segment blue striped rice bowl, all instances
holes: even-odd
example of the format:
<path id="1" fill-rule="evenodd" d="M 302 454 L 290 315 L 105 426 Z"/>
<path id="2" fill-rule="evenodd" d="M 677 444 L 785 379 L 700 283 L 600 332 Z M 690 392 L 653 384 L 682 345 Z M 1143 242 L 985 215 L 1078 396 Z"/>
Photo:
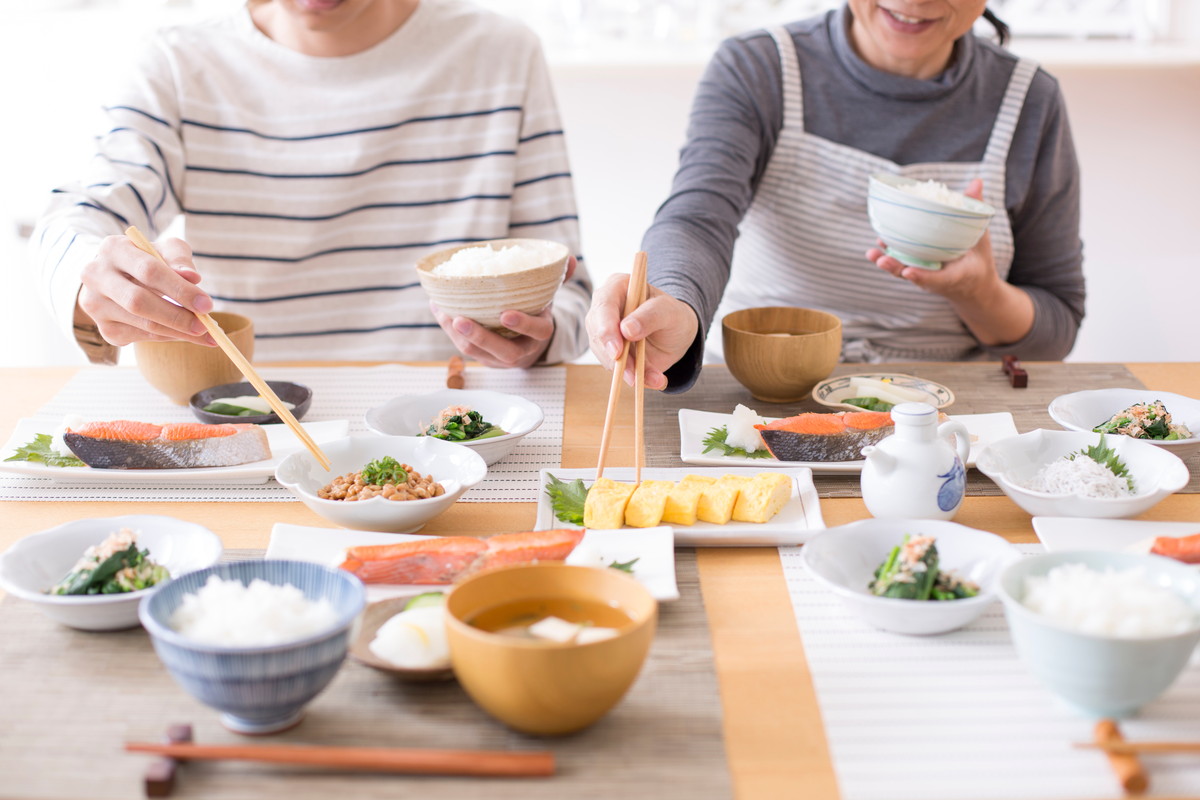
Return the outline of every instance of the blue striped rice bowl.
<path id="1" fill-rule="evenodd" d="M 273 560 L 256 560 L 218 565 L 182 575 L 145 598 L 139 606 L 139 620 L 150 634 L 156 652 L 174 679 L 199 701 L 222 712 L 221 722 L 235 732 L 261 734 L 290 728 L 301 720 L 304 706 L 329 684 L 345 658 L 353 626 L 365 604 L 365 590 L 359 579 L 348 572 L 313 563 Z M 337 618 L 329 629 L 296 641 L 258 647 L 221 646 L 195 641 L 173 630 L 168 622 L 187 594 L 195 594 L 213 576 L 246 584 L 257 578 L 275 585 L 291 584 L 299 589 L 308 601 L 329 600 Z"/>
<path id="2" fill-rule="evenodd" d="M 951 205 L 906 191 L 903 187 L 923 183 L 912 179 L 886 173 L 877 173 L 870 177 L 868 191 L 868 216 L 873 229 L 888 246 L 888 254 L 909 265 L 938 270 L 942 263 L 960 257 L 979 241 L 996 211 L 986 203 L 963 196 L 959 205 Z"/>

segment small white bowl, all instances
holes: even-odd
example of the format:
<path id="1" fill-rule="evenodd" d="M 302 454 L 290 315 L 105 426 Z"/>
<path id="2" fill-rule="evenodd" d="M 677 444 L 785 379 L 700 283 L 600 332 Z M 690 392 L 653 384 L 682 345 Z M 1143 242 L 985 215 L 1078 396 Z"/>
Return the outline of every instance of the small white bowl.
<path id="1" fill-rule="evenodd" d="M 1164 693 L 1186 666 L 1200 637 L 1200 574 L 1192 567 L 1157 556 L 1113 552 L 1071 551 L 1027 556 L 1004 570 L 997 585 L 1017 652 L 1026 667 L 1058 696 L 1086 715 L 1100 717 L 1126 717 Z M 1086 634 L 1071 629 L 1024 606 L 1025 578 L 1043 575 L 1053 568 L 1066 563 L 1082 563 L 1094 570 L 1142 568 L 1152 583 L 1175 590 L 1197 611 L 1197 623 L 1184 632 L 1167 636 L 1132 638 Z"/>
<path id="2" fill-rule="evenodd" d="M 982 448 L 977 457 L 976 467 L 995 482 L 1011 499 L 1032 516 L 1119 518 L 1137 516 L 1186 485 L 1189 479 L 1188 467 L 1175 455 L 1141 440 L 1111 435 L 1104 436 L 1105 445 L 1112 448 L 1127 467 L 1137 494 L 1116 498 L 1094 498 L 1071 495 L 1054 495 L 1024 488 L 1042 469 L 1053 462 L 1098 443 L 1101 435 L 1090 432 L 1039 430 L 997 441 Z"/>
<path id="3" fill-rule="evenodd" d="M 868 214 L 871 225 L 888 247 L 888 254 L 906 264 L 929 269 L 940 269 L 942 263 L 958 258 L 978 242 L 996 211 L 992 206 L 964 196 L 962 209 L 915 195 L 902 187 L 922 183 L 916 180 L 887 173 L 877 173 L 870 176 L 868 191 Z"/>
<path id="4" fill-rule="evenodd" d="M 167 568 L 173 578 L 215 564 L 223 553 L 222 541 L 211 531 L 197 524 L 165 516 L 147 515 L 130 515 L 116 517 L 80 519 L 22 538 L 0 556 L 0 589 L 34 604 L 40 611 L 63 625 L 83 630 L 98 631 L 122 630 L 138 626 L 138 605 L 141 599 L 154 591 L 156 587 L 128 593 L 104 595 L 50 595 L 43 593 L 65 577 L 88 547 L 98 544 L 122 528 L 131 528 L 137 535 L 138 547 L 149 551 L 149 558 Z"/>
<path id="5" fill-rule="evenodd" d="M 802 561 L 814 577 L 841 598 L 845 605 L 865 622 L 879 629 L 901 634 L 926 635 L 945 633 L 967 625 L 981 615 L 996 598 L 995 583 L 1005 566 L 1019 558 L 1019 551 L 1000 536 L 947 521 L 868 519 L 829 529 L 813 537 L 801 549 Z M 919 601 L 880 597 L 871 594 L 868 587 L 877 568 L 885 561 L 893 547 L 900 545 L 906 534 L 911 536 L 924 535 L 935 537 L 941 567 L 978 584 L 981 592 L 975 597 L 946 601 Z"/>
<path id="6" fill-rule="evenodd" d="M 482 458 L 473 450 L 434 438 L 364 435 L 350 437 L 321 447 L 331 462 L 331 471 L 325 471 L 307 450 L 295 452 L 284 459 L 275 471 L 276 480 L 287 488 L 315 513 L 340 526 L 359 530 L 404 533 L 416 532 L 427 522 L 452 506 L 463 493 L 483 480 L 488 470 Z M 359 471 L 369 462 L 389 456 L 444 485 L 445 493 L 433 498 L 392 502 L 379 496 L 363 501 L 322 500 L 317 493 L 335 477 Z"/>
<path id="7" fill-rule="evenodd" d="M 1144 439 L 1137 440 L 1160 447 L 1184 459 L 1200 451 L 1200 400 L 1169 392 L 1144 389 L 1112 388 L 1074 392 L 1056 397 L 1047 408 L 1051 418 L 1066 429 L 1076 431 L 1089 431 L 1106 422 L 1114 415 L 1133 405 L 1161 400 L 1174 421 L 1186 425 L 1193 434 L 1191 438 L 1171 441 Z"/>
<path id="8" fill-rule="evenodd" d="M 486 390 L 443 389 L 429 394 L 414 396 L 400 396 L 390 399 L 384 405 L 368 410 L 365 415 L 366 426 L 374 433 L 387 436 L 419 436 L 444 408 L 451 406 L 465 406 L 482 414 L 484 421 L 492 423 L 508 433 L 506 435 L 452 443 L 473 449 L 489 466 L 507 456 L 525 436 L 538 428 L 544 420 L 544 412 L 537 404 L 519 396 Z"/>

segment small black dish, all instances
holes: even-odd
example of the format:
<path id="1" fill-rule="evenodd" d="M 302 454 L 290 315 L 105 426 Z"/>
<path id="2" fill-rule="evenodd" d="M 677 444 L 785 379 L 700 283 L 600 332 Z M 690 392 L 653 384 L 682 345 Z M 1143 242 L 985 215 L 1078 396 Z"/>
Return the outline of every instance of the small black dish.
<path id="1" fill-rule="evenodd" d="M 201 421 L 207 423 L 230 423 L 273 424 L 282 422 L 276 413 L 272 413 L 252 416 L 239 416 L 219 414 L 205 411 L 204 407 L 216 400 L 223 398 L 256 395 L 258 391 L 248 382 L 219 385 L 202 390 L 190 397 L 189 405 L 194 415 Z M 307 386 L 285 381 L 266 381 L 268 385 L 282 401 L 293 404 L 292 413 L 297 420 L 301 419 L 311 406 L 312 390 Z"/>

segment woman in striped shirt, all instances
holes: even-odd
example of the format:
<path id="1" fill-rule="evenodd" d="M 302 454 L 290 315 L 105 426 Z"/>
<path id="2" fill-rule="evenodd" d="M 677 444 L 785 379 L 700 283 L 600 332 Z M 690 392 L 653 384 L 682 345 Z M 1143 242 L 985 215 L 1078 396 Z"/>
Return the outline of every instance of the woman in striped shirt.
<path id="1" fill-rule="evenodd" d="M 582 321 L 591 293 L 585 270 L 578 264 L 547 311 L 535 317 L 508 310 L 501 322 L 524 335 L 506 340 L 465 318 L 450 319 L 431 307 L 415 276 L 418 258 L 451 245 L 513 236 L 557 240 L 578 254 L 578 221 L 561 127 L 539 41 L 525 26 L 458 0 L 254 0 L 230 18 L 163 30 L 153 39 L 125 88 L 105 108 L 108 124 L 84 179 L 57 190 L 31 245 L 55 314 L 94 361 L 115 362 L 117 345 L 153 338 L 211 343 L 191 311 L 229 310 L 253 317 L 260 360 L 328 359 L 442 359 L 459 351 L 494 367 L 574 359 L 586 346 Z M 133 224 L 155 238 L 181 217 L 184 238 L 159 242 L 170 270 L 138 250 L 121 233 Z"/>
<path id="2" fill-rule="evenodd" d="M 851 0 L 841 9 L 770 31 L 755 32 L 723 42 L 700 85 L 674 186 L 642 243 L 649 256 L 651 300 L 620 322 L 626 276 L 618 276 L 597 293 L 587 320 L 593 351 L 608 364 L 624 339 L 648 338 L 647 386 L 686 390 L 696 379 L 711 321 L 735 309 L 788 304 L 830 311 L 843 319 L 843 360 L 864 362 L 993 358 L 1009 353 L 1024 359 L 1060 359 L 1070 351 L 1085 309 L 1079 225 L 1079 174 L 1063 101 L 1054 78 L 970 31 L 985 11 L 985 0 Z M 905 266 L 878 249 L 865 207 L 869 174 L 886 172 L 945 183 L 1002 209 L 976 247 L 937 272 Z M 720 325 L 708 340 L 709 360 L 720 358 Z M 1008 29 L 988 14 L 1002 38 Z"/>

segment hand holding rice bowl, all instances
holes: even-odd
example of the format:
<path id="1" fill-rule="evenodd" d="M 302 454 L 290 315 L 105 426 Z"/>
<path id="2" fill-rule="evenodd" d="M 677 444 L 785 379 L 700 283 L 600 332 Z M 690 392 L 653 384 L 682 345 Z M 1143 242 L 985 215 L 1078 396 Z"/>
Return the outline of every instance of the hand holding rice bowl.
<path id="1" fill-rule="evenodd" d="M 503 336 L 513 339 L 517 334 L 500 323 L 500 313 L 511 309 L 535 316 L 549 306 L 565 277 L 570 253 L 565 245 L 555 242 L 532 239 L 502 239 L 459 246 L 436 252 L 419 260 L 416 266 L 419 280 L 429 296 L 443 312 L 452 317 L 467 317 Z"/>
<path id="2" fill-rule="evenodd" d="M 954 191 L 935 181 L 921 181 L 888 173 L 877 173 L 870 176 L 868 190 L 868 214 L 872 227 L 886 244 L 887 254 L 907 265 L 936 270 L 945 262 L 961 257 L 979 241 L 996 211 L 992 206 Z"/>

